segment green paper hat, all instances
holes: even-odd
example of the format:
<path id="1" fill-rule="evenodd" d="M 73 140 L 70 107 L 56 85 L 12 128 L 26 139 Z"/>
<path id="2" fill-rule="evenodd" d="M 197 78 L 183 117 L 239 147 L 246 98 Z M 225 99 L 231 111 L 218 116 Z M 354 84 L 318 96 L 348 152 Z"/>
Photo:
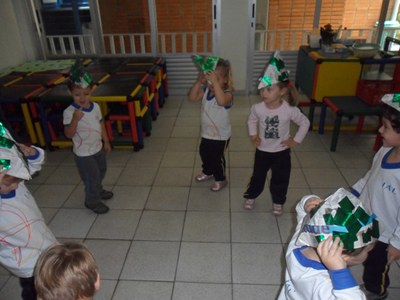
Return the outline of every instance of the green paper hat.
<path id="1" fill-rule="evenodd" d="M 74 84 L 79 86 L 83 88 L 87 88 L 89 86 L 93 83 L 93 80 L 90 74 L 84 70 L 84 68 L 81 64 L 79 58 L 74 65 L 71 68 L 69 72 L 70 76 L 70 79 Z"/>
<path id="2" fill-rule="evenodd" d="M 296 241 L 296 245 L 303 245 L 317 247 L 318 243 L 330 236 L 334 238 L 339 237 L 344 245 L 344 250 L 351 250 L 363 247 L 371 243 L 379 237 L 379 231 L 378 222 L 375 215 L 368 212 L 363 206 L 360 200 L 345 189 L 341 188 L 327 198 L 317 207 L 312 210 L 304 219 L 302 228 Z"/>
<path id="3" fill-rule="evenodd" d="M 275 51 L 275 52 L 268 63 L 263 75 L 259 80 L 260 81 L 257 89 L 261 89 L 276 83 L 280 82 L 289 81 L 289 71 L 286 69 L 285 64 L 281 56 L 279 51 Z"/>
<path id="4" fill-rule="evenodd" d="M 31 177 L 27 163 L 25 158 L 23 154 L 19 149 L 17 145 L 11 136 L 6 128 L 0 122 L 0 167 L 2 171 L 7 170 L 7 174 L 24 180 L 28 180 L 32 178 Z"/>
<path id="5" fill-rule="evenodd" d="M 218 62 L 220 58 L 219 57 L 209 56 L 194 55 L 193 58 L 193 59 L 195 63 L 203 72 L 204 73 L 210 72 L 215 70 Z"/>
<path id="6" fill-rule="evenodd" d="M 381 99 L 381 101 L 387 105 L 391 106 L 392 107 L 399 111 L 400 111 L 400 94 L 385 94 Z"/>

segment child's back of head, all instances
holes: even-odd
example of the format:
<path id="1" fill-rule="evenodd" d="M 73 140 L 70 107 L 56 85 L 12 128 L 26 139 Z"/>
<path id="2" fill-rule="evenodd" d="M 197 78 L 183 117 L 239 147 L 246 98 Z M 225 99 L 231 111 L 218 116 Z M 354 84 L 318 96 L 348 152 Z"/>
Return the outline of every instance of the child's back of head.
<path id="1" fill-rule="evenodd" d="M 90 251 L 81 243 L 73 242 L 66 242 L 66 243 L 54 245 L 42 253 L 37 263 L 35 271 L 35 285 L 39 300 L 70 300 L 91 299 L 99 287 L 99 280 L 98 269 L 94 258 Z"/>

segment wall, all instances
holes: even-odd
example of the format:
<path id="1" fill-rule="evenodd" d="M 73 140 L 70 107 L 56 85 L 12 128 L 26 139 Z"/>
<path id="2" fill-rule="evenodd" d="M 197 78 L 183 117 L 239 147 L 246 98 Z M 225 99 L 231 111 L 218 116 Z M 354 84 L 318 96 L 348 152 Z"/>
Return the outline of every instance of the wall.
<path id="1" fill-rule="evenodd" d="M 0 41 L 2 41 L 0 44 L 0 70 L 16 65 L 26 62 L 26 56 L 24 48 L 24 44 L 19 33 L 19 28 L 16 16 L 14 12 L 14 8 L 12 4 L 13 0 L 0 0 Z"/>
<path id="2" fill-rule="evenodd" d="M 232 66 L 233 79 L 236 91 L 241 91 L 246 89 L 248 63 L 246 59 L 247 57 L 248 43 L 249 27 L 247 14 L 248 10 L 248 2 L 241 0 L 221 0 L 221 25 L 220 48 L 220 55 L 230 61 Z"/>

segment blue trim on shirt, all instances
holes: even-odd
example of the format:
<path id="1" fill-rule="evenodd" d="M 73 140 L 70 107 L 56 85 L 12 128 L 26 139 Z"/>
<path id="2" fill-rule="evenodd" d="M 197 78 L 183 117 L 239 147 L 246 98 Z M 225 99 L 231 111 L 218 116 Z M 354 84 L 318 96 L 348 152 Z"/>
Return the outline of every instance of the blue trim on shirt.
<path id="1" fill-rule="evenodd" d="M 83 107 L 79 105 L 74 102 L 71 104 L 74 108 L 79 109 L 85 112 L 91 112 L 94 108 L 94 104 L 93 102 L 89 102 L 90 104 L 89 108 L 83 108 Z"/>
<path id="2" fill-rule="evenodd" d="M 395 148 L 391 148 L 384 156 L 381 163 L 381 167 L 385 169 L 400 169 L 400 163 L 389 163 L 388 160 L 389 155 L 391 154 L 394 149 Z"/>
<path id="3" fill-rule="evenodd" d="M 27 156 L 25 157 L 29 160 L 34 160 L 38 158 L 39 158 L 40 154 L 40 152 L 36 150 L 36 153 L 33 155 Z"/>
<path id="4" fill-rule="evenodd" d="M 216 95 L 212 94 L 211 90 L 207 89 L 206 98 L 207 101 L 210 101 L 216 97 L 214 96 Z M 228 109 L 232 107 L 232 104 L 224 106 L 225 109 Z M 224 89 L 224 93 L 226 92 Z"/>
<path id="5" fill-rule="evenodd" d="M 320 262 L 308 258 L 300 251 L 309 246 L 302 246 L 304 247 L 293 249 L 293 253 L 298 261 L 302 266 L 312 268 L 318 270 L 327 270 L 331 278 L 333 287 L 334 289 L 339 290 L 350 288 L 358 285 L 352 274 L 348 268 L 344 268 L 339 270 L 329 270 Z"/>
<path id="6" fill-rule="evenodd" d="M 16 194 L 16 192 L 17 191 L 13 190 L 11 191 L 7 194 L 4 194 L 0 195 L 0 198 L 3 199 L 7 199 L 14 198 Z"/>
<path id="7" fill-rule="evenodd" d="M 335 270 L 330 270 L 328 271 L 330 275 L 332 282 L 333 288 L 337 290 L 341 290 L 350 288 L 354 287 L 358 285 L 351 272 L 349 268 L 343 268 L 345 269 Z"/>
<path id="8" fill-rule="evenodd" d="M 305 267 L 309 267 L 318 270 L 327 270 L 325 266 L 321 263 L 317 261 L 313 260 L 310 259 L 305 256 L 304 255 L 301 251 L 302 250 L 309 246 L 302 246 L 304 247 L 294 249 L 293 252 L 293 253 L 300 264 Z"/>
<path id="9" fill-rule="evenodd" d="M 359 197 L 360 195 L 360 193 L 356 190 L 353 188 L 351 188 L 351 192 L 354 196 Z"/>

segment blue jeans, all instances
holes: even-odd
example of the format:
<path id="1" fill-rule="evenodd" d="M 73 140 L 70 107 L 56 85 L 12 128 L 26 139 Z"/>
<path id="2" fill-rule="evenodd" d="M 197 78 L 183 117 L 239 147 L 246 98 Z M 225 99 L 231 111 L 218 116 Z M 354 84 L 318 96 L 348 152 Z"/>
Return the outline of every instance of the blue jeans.
<path id="1" fill-rule="evenodd" d="M 103 148 L 97 153 L 93 155 L 89 156 L 81 157 L 75 155 L 75 161 L 77 165 L 80 176 L 85 186 L 85 201 L 86 205 L 90 208 L 95 208 L 101 201 L 100 195 L 103 189 L 102 182 L 105 176 L 107 168 L 106 158 L 106 154 Z"/>

